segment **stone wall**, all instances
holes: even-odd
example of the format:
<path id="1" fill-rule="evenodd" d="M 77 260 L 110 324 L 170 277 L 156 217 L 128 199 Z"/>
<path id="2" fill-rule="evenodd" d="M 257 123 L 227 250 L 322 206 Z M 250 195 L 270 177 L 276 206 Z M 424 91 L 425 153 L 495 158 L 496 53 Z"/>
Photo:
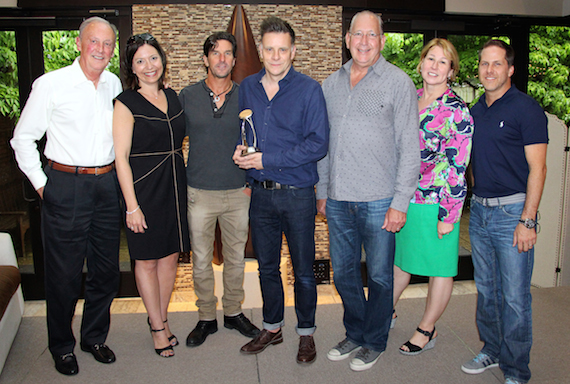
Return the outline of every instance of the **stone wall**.
<path id="1" fill-rule="evenodd" d="M 178 4 L 174 5 L 133 5 L 133 34 L 149 32 L 160 42 L 167 54 L 169 62 L 169 81 L 173 89 L 178 90 L 204 78 L 206 73 L 202 60 L 202 50 L 203 44 L 208 35 L 215 31 L 226 30 L 233 12 L 233 5 Z M 342 60 L 342 6 L 257 5 L 243 5 L 254 36 L 259 44 L 259 26 L 264 17 L 277 16 L 289 22 L 295 31 L 296 37 L 297 52 L 294 65 L 297 70 L 310 76 L 320 82 L 340 67 Z"/>

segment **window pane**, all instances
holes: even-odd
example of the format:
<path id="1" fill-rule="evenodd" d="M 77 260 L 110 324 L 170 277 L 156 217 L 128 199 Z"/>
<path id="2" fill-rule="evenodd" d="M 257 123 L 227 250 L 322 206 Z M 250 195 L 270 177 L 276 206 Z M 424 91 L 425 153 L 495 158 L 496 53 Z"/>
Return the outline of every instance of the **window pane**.
<path id="1" fill-rule="evenodd" d="M 12 137 L 13 131 L 19 116 L 19 97 L 17 63 L 16 46 L 16 36 L 14 31 L 0 31 L 0 232 L 6 232 L 11 235 L 21 272 L 25 274 L 34 272 L 31 239 L 30 222 L 28 204 L 24 199 L 23 188 L 23 176 L 17 167 L 9 141 Z"/>
<path id="2" fill-rule="evenodd" d="M 19 117 L 19 95 L 18 82 L 17 61 L 15 35 L 15 31 L 0 31 L 0 114 L 5 117 L 11 118 L 15 118 Z"/>

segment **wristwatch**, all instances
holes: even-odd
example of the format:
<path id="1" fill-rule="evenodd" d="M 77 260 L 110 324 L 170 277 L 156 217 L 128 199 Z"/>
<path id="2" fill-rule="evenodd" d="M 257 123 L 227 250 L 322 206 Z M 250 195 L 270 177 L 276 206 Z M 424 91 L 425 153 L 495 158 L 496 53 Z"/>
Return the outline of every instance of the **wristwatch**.
<path id="1" fill-rule="evenodd" d="M 519 222 L 523 224 L 527 229 L 531 229 L 536 227 L 538 221 L 528 218 L 524 219 L 520 219 Z"/>

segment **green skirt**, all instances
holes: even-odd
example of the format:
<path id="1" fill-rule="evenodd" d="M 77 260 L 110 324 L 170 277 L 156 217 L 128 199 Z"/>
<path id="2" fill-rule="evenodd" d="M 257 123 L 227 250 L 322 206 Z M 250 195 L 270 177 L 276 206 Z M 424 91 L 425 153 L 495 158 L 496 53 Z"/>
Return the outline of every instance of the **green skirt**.
<path id="1" fill-rule="evenodd" d="M 406 223 L 400 232 L 396 233 L 395 265 L 404 271 L 411 274 L 425 276 L 454 277 L 458 274 L 459 223 L 455 223 L 453 231 L 439 239 L 437 231 L 439 204 L 420 204 L 410 203 Z"/>

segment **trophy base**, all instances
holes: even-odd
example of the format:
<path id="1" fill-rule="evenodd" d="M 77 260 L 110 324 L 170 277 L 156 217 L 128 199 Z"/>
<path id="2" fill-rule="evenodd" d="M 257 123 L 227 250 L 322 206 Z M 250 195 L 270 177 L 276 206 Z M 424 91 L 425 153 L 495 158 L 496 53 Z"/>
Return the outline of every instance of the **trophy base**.
<path id="1" fill-rule="evenodd" d="M 259 152 L 261 151 L 257 148 L 251 146 L 244 150 L 243 149 L 241 155 L 244 156 L 246 156 L 255 153 Z"/>

